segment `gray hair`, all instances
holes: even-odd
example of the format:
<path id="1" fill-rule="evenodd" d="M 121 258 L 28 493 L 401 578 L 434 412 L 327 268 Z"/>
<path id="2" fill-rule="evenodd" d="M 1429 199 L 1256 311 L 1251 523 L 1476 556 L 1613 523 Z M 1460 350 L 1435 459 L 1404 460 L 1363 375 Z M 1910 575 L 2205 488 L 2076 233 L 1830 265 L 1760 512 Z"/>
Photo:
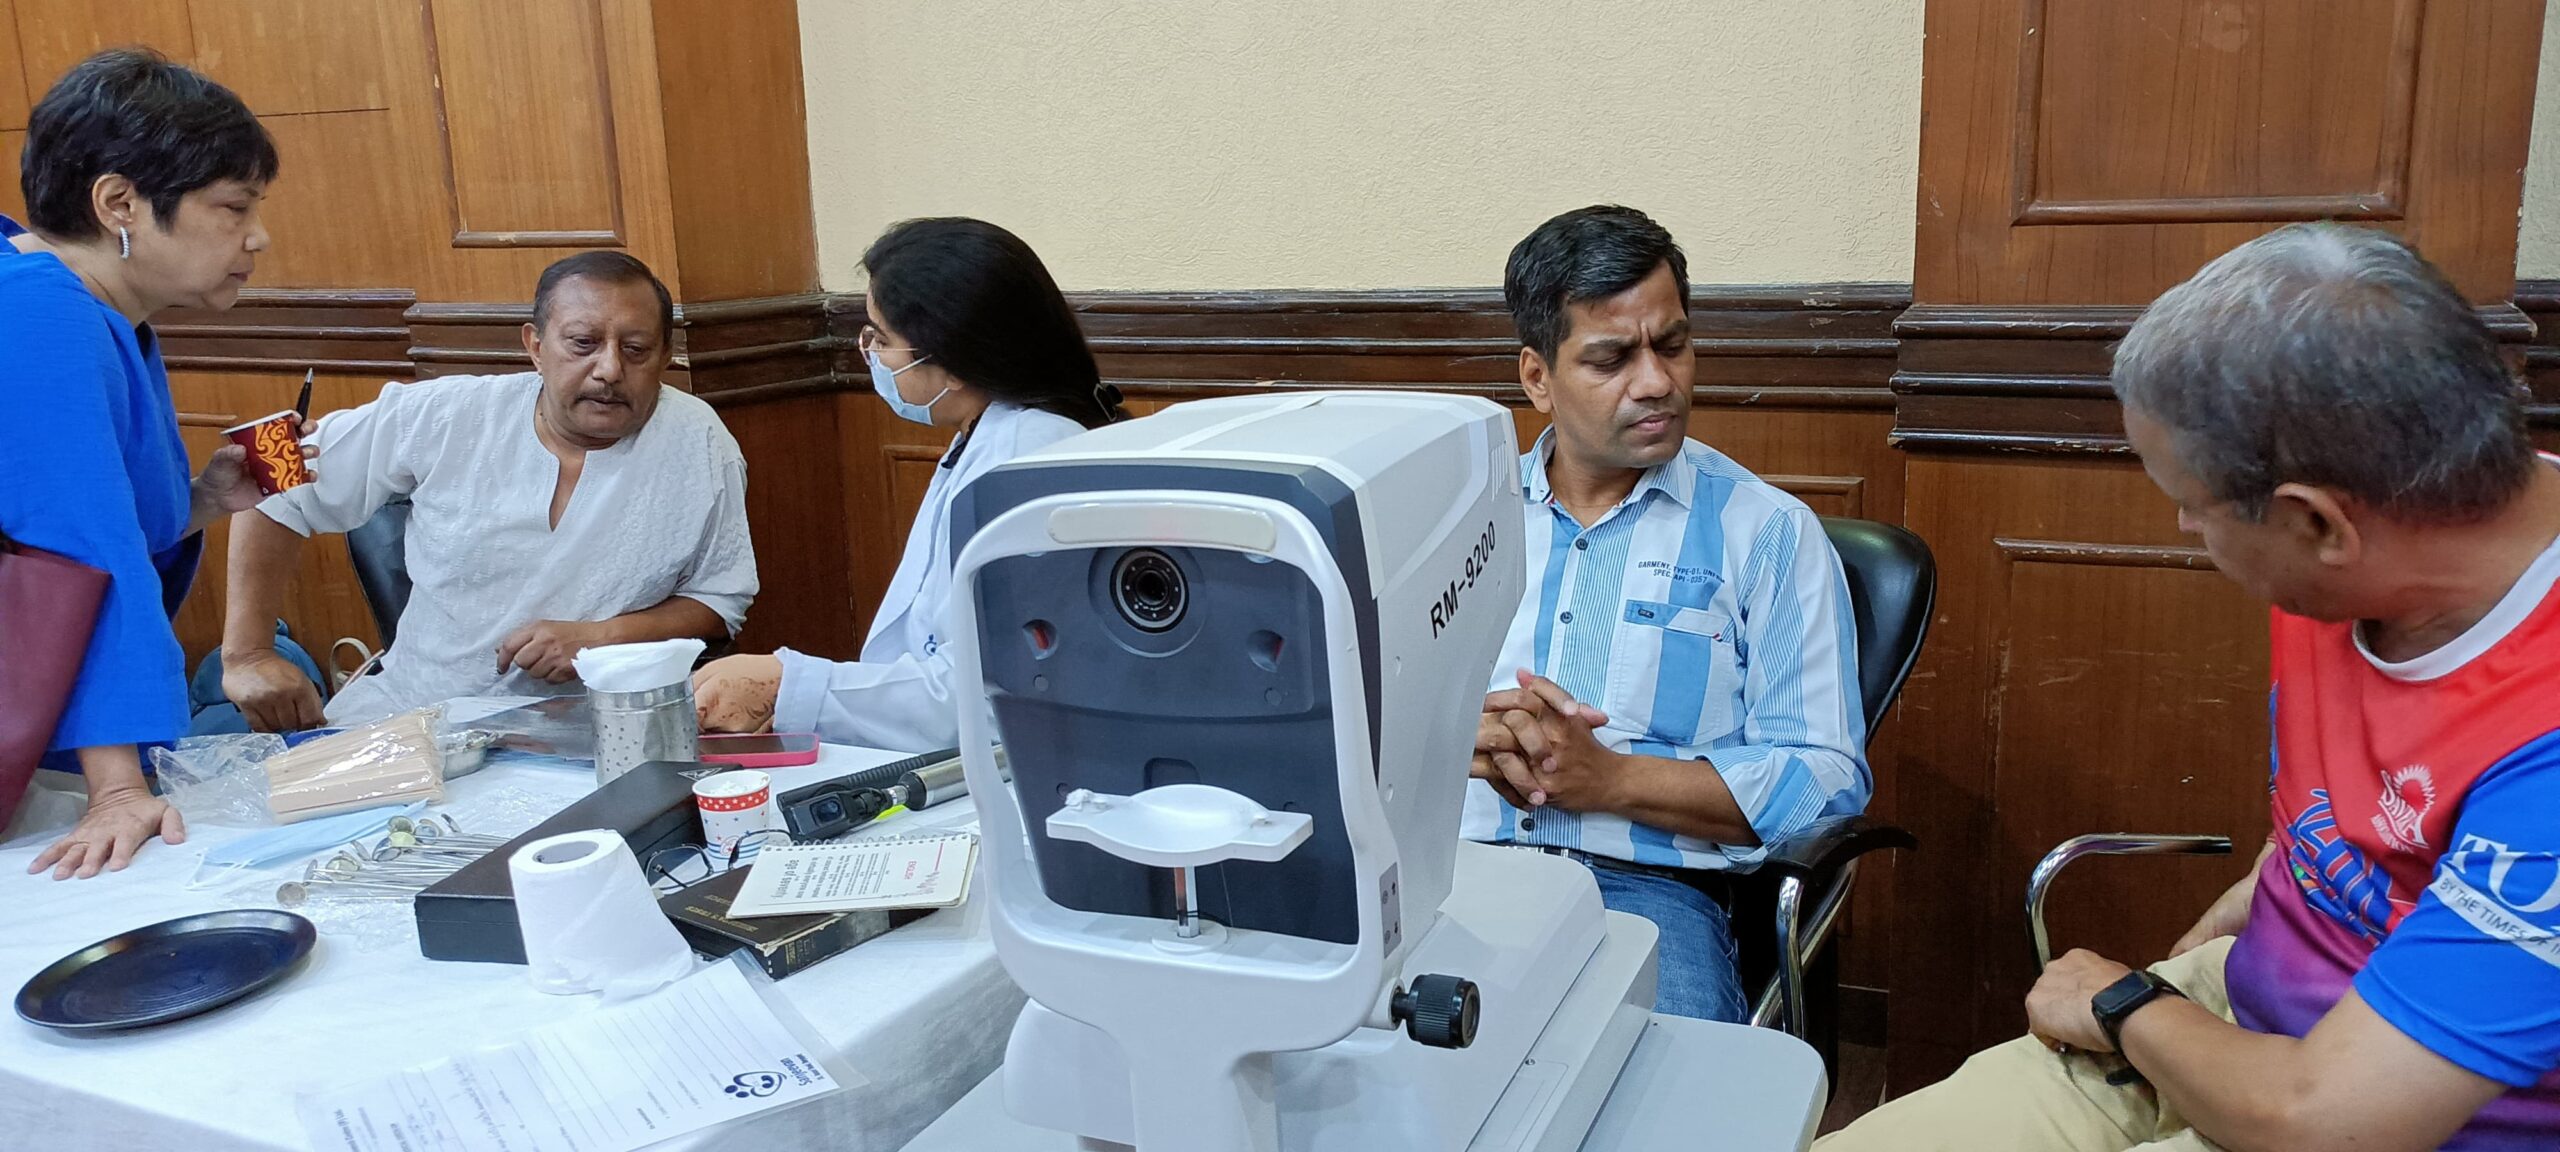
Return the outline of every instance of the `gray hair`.
<path id="1" fill-rule="evenodd" d="M 2232 249 L 2151 304 L 2116 350 L 2111 381 L 2121 402 L 2170 429 L 2182 460 L 2220 498 L 2254 521 L 2263 517 L 2275 487 L 2293 481 L 2335 489 L 2407 523 L 2465 523 L 2493 514 L 2529 482 L 2535 457 L 2525 431 L 2521 389 L 2480 317 L 2449 282 L 2402 239 L 2381 231 L 2324 223 L 2291 225 Z"/>

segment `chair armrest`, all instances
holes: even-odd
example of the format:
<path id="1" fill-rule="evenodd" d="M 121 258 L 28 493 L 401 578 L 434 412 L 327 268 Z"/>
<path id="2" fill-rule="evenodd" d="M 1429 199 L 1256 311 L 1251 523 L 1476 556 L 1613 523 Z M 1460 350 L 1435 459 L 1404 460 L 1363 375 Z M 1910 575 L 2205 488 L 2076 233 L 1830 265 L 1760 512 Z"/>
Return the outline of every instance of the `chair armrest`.
<path id="1" fill-rule="evenodd" d="M 2170 855 L 2230 854 L 2234 848 L 2229 838 L 2216 835 L 2167 835 L 2111 833 L 2079 836 L 2053 848 L 2037 864 L 2030 877 L 2027 900 L 2028 919 L 2039 972 L 2051 962 L 2051 949 L 2043 915 L 2047 890 L 2065 867 L 2084 856 L 2149 854 Z"/>
<path id="2" fill-rule="evenodd" d="M 1867 853 L 1882 849 L 1916 850 L 1917 839 L 1904 828 L 1860 814 L 1830 817 L 1814 822 L 1790 837 L 1769 846 L 1755 872 L 1811 880 L 1838 870 L 1844 864 Z"/>
<path id="3" fill-rule="evenodd" d="M 1771 845 L 1752 875 L 1776 881 L 1775 929 L 1777 977 L 1760 996 L 1749 1019 L 1756 1027 L 1781 1026 L 1792 1035 L 1807 1038 L 1808 1012 L 1804 970 L 1825 945 L 1853 886 L 1859 857 L 1880 849 L 1914 849 L 1918 845 L 1911 832 L 1860 814 L 1819 819 L 1792 836 Z"/>

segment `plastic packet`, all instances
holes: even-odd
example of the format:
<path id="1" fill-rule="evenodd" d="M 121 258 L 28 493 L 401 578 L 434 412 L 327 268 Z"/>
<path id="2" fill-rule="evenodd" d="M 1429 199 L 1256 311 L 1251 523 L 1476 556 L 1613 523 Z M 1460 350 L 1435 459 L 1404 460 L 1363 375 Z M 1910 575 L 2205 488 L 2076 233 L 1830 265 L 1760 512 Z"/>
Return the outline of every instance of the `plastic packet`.
<path id="1" fill-rule="evenodd" d="M 414 898 L 338 892 L 306 886 L 290 906 L 282 899 L 285 884 L 302 878 L 299 864 L 292 868 L 264 870 L 261 877 L 229 889 L 229 896 L 241 903 L 289 909 L 312 921 L 317 931 L 367 954 L 397 946 L 413 952 L 418 946 Z M 465 832 L 515 838 L 558 811 L 561 801 L 518 787 L 508 786 L 476 793 L 464 799 L 435 807 L 431 812 Z"/>
<path id="2" fill-rule="evenodd" d="M 285 823 L 403 800 L 442 800 L 444 780 L 442 758 L 435 734 L 442 706 L 430 706 L 296 745 L 264 761 L 268 807 L 278 821 Z"/>
<path id="3" fill-rule="evenodd" d="M 165 799 L 192 823 L 232 826 L 266 826 L 277 822 L 268 805 L 266 776 L 259 766 L 287 748 L 282 737 L 267 732 L 186 737 L 173 747 L 152 747 L 148 753 Z"/>
<path id="4" fill-rule="evenodd" d="M 307 918 L 319 933 L 365 954 L 403 945 L 413 952 L 417 946 L 414 907 L 412 899 L 369 895 L 363 897 L 307 896 L 289 905 L 280 896 L 289 876 L 271 875 L 241 883 L 224 893 L 235 904 L 285 909 Z"/>
<path id="5" fill-rule="evenodd" d="M 585 695 L 551 697 L 477 718 L 468 723 L 469 730 L 492 734 L 496 748 L 578 760 L 594 759 L 594 736 L 592 711 Z"/>

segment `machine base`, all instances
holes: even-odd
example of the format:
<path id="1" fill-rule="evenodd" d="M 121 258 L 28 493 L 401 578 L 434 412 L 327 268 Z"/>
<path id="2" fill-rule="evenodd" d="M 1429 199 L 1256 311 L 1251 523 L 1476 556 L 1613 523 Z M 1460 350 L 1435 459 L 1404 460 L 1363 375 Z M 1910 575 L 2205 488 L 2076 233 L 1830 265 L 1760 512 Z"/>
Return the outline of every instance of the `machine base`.
<path id="1" fill-rule="evenodd" d="M 1631 1055 L 1580 1146 L 1586 1152 L 1648 1152 L 1653 1149 L 1692 1148 L 1708 1152 L 1799 1152 L 1811 1144 L 1828 1093 L 1819 1056 L 1803 1043 L 1779 1031 L 1656 1015 L 1646 1024 Z M 1001 1074 L 992 1074 L 906 1147 L 906 1152 L 1109 1152 L 1126 1146 L 1083 1141 L 1060 1132 L 1021 1125 L 1003 1112 Z"/>
<path id="2" fill-rule="evenodd" d="M 1604 938 L 1467 1148 L 1471 1152 L 1566 1152 L 1581 1147 L 1651 1017 L 1656 930 L 1651 923 L 1624 913 L 1607 912 Z M 1002 1072 L 1000 1068 L 908 1146 L 910 1151 L 1008 1149 L 1094 1152 L 1128 1147 L 1023 1124 L 1008 1114 L 1002 1101 Z M 1280 1128 L 1285 1152 L 1314 1152 L 1345 1147 L 1337 1137 L 1308 1124 L 1293 1124 L 1284 1104 Z M 1767 1033 L 1811 1058 L 1815 1098 L 1820 1096 L 1821 1065 L 1808 1048 L 1781 1034 Z"/>

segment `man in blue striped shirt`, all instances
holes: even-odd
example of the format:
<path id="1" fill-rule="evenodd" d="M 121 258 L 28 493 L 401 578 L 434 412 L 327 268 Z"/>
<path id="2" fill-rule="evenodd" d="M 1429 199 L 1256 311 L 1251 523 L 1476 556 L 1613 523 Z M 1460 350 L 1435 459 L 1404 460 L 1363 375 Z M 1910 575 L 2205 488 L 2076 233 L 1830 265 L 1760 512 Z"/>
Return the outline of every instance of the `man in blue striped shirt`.
<path id="1" fill-rule="evenodd" d="M 1660 927 L 1659 1012 L 1740 1021 L 1745 1010 L 1716 872 L 1751 869 L 1764 850 L 1821 817 L 1861 811 L 1870 794 L 1851 614 L 1842 569 L 1816 517 L 1801 502 L 1686 434 L 1694 370 L 1685 257 L 1668 233 L 1640 211 L 1592 206 L 1545 222 L 1511 252 L 1504 290 L 1521 339 L 1520 380 L 1530 400 L 1553 424 L 1522 459 L 1528 579 L 1481 721 L 1462 833 L 1469 838 L 1566 854 L 1591 867 L 1607 907 L 1644 916 Z"/>

